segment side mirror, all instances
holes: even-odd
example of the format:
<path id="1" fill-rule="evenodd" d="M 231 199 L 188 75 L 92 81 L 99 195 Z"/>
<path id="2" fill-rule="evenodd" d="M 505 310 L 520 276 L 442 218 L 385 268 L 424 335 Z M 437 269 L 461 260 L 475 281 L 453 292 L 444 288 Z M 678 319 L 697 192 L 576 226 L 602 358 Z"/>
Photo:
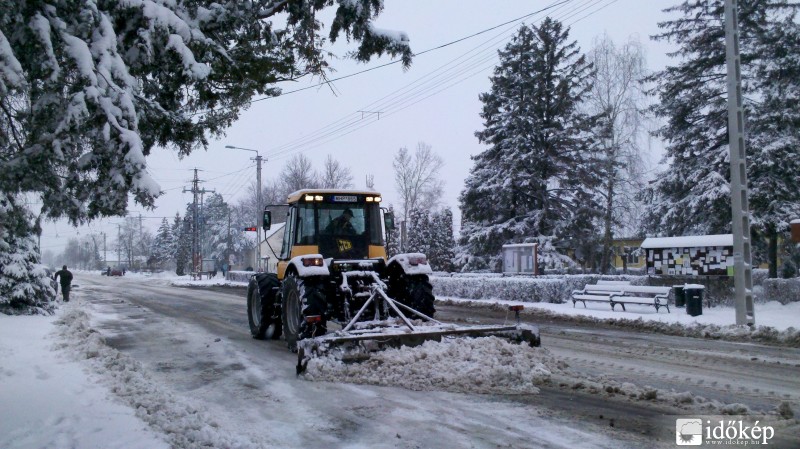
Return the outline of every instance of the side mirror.
<path id="1" fill-rule="evenodd" d="M 386 211 L 384 213 L 384 221 L 385 229 L 388 231 L 392 231 L 395 229 L 395 225 L 394 216 L 392 212 Z"/>
<path id="2" fill-rule="evenodd" d="M 266 209 L 263 213 L 263 221 L 262 226 L 265 231 L 269 230 L 271 227 L 271 212 L 267 210 Z"/>

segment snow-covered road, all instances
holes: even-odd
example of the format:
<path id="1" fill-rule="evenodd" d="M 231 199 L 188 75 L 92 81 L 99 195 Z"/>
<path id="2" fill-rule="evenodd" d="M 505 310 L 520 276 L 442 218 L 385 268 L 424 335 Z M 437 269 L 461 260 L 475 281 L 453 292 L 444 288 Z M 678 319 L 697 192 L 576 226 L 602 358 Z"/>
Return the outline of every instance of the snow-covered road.
<path id="1" fill-rule="evenodd" d="M 248 332 L 242 290 L 234 290 L 229 294 L 203 290 L 170 288 L 139 279 L 92 277 L 80 278 L 82 306 L 91 310 L 91 327 L 98 330 L 108 345 L 137 361 L 148 376 L 139 383 L 142 393 L 122 391 L 123 378 L 111 379 L 110 386 L 128 396 L 127 402 L 149 409 L 150 425 L 167 434 L 169 443 L 183 447 L 203 445 L 222 447 L 234 443 L 242 447 L 365 447 L 435 448 L 476 447 L 638 447 L 646 440 L 637 435 L 615 430 L 604 421 L 587 423 L 536 405 L 532 387 L 530 393 L 508 390 L 508 394 L 498 395 L 457 393 L 438 390 L 415 391 L 406 388 L 312 381 L 294 376 L 295 355 L 287 350 L 283 341 L 264 342 L 251 339 Z M 194 442 L 181 433 L 182 421 L 194 428 L 200 425 L 172 408 L 193 410 L 210 420 L 209 426 L 199 428 Z M 476 360 L 473 364 L 491 369 L 491 361 Z"/>
<path id="2" fill-rule="evenodd" d="M 112 278 L 78 274 L 74 301 L 60 310 L 57 340 L 89 369 L 89 379 L 112 392 L 115 400 L 133 409 L 137 417 L 172 447 L 345 447 L 349 448 L 556 447 L 671 447 L 669 421 L 686 415 L 771 411 L 782 402 L 797 410 L 800 403 L 800 381 L 795 374 L 800 363 L 800 349 L 677 337 L 548 319 L 542 322 L 543 348 L 514 347 L 501 340 L 483 339 L 460 345 L 441 344 L 383 354 L 367 363 L 348 365 L 325 363 L 310 367 L 308 376 L 297 378 L 294 374 L 296 356 L 288 351 L 283 341 L 256 341 L 249 337 L 243 289 L 194 289 L 170 287 L 163 281 L 145 278 Z M 503 311 L 439 305 L 439 319 L 486 323 L 503 322 Z M 797 420 L 786 420 L 778 433 L 780 443 L 799 444 Z"/>

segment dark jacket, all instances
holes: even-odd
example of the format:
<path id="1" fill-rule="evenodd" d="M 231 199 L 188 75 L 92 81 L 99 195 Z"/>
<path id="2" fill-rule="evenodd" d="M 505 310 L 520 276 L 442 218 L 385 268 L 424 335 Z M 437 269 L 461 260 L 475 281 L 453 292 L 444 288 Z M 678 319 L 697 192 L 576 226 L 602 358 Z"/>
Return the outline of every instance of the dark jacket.
<path id="1" fill-rule="evenodd" d="M 330 222 L 326 228 L 326 232 L 331 234 L 340 235 L 355 235 L 356 233 L 355 229 L 348 219 L 343 217 L 345 216 L 341 215 Z"/>
<path id="2" fill-rule="evenodd" d="M 60 278 L 60 283 L 62 287 L 69 287 L 73 278 L 73 276 L 71 272 L 65 269 L 62 269 L 55 273 L 53 280 Z"/>

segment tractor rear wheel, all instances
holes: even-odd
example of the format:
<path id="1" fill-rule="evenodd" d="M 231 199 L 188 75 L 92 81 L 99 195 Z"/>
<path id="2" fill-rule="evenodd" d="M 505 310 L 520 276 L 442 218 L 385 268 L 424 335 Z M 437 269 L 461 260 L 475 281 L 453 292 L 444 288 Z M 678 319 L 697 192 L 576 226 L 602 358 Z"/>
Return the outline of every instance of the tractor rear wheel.
<path id="1" fill-rule="evenodd" d="M 254 276 L 251 280 L 248 286 L 247 304 L 248 312 L 248 319 L 252 337 L 256 339 L 278 339 L 281 334 L 281 323 L 275 312 L 276 297 L 280 284 L 275 274 L 268 273 Z"/>
<path id="2" fill-rule="evenodd" d="M 433 319 L 435 312 L 434 306 L 435 298 L 432 291 L 432 287 L 426 275 L 401 275 L 392 280 L 391 290 L 395 299 L 429 317 Z M 409 317 L 414 318 L 414 316 Z"/>
<path id="3" fill-rule="evenodd" d="M 326 298 L 322 288 L 322 284 L 318 279 L 300 278 L 295 275 L 291 274 L 284 279 L 282 293 L 283 298 L 282 317 L 284 334 L 290 350 L 296 351 L 298 340 L 324 335 L 327 331 L 327 322 L 324 314 L 327 308 Z M 319 317 L 317 322 L 309 322 L 308 317 Z"/>

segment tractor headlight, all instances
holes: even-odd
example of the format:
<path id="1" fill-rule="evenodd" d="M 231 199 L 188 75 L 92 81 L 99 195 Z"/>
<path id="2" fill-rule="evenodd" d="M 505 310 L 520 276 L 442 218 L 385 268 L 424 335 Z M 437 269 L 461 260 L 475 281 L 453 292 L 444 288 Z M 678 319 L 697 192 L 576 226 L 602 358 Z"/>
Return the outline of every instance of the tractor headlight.
<path id="1" fill-rule="evenodd" d="M 426 256 L 422 255 L 420 256 L 409 256 L 408 259 L 409 264 L 413 266 L 423 265 L 427 265 L 427 260 Z"/>
<path id="2" fill-rule="evenodd" d="M 324 262 L 322 258 L 318 258 L 314 257 L 315 258 L 303 258 L 302 261 L 304 267 L 322 267 L 324 266 Z"/>

